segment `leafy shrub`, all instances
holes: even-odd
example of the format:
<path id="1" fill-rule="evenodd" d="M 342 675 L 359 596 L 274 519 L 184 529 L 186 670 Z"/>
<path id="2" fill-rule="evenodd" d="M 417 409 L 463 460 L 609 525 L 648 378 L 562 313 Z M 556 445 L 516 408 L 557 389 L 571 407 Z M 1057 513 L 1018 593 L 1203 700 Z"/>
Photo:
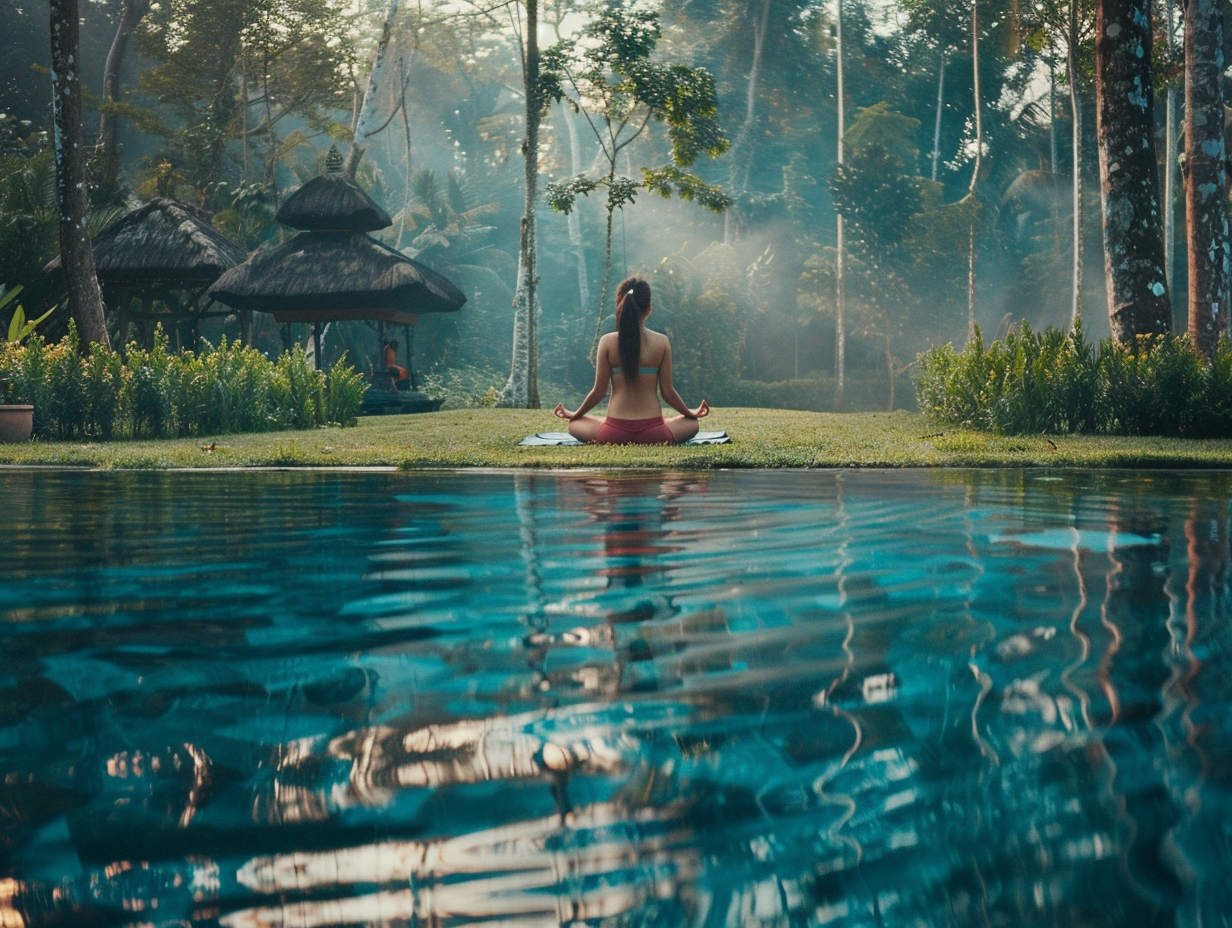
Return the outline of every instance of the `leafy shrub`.
<path id="1" fill-rule="evenodd" d="M 431 396 L 442 400 L 442 409 L 480 408 L 495 406 L 498 391 L 504 384 L 507 375 L 495 369 L 478 366 L 457 365 L 433 370 L 421 376 L 422 389 Z M 546 402 L 547 398 L 556 395 L 541 379 L 539 385 L 541 399 Z M 565 390 L 561 395 L 568 395 L 569 391 Z"/>
<path id="2" fill-rule="evenodd" d="M 131 419 L 133 436 L 163 437 L 173 417 L 173 407 L 171 393 L 171 356 L 168 351 L 168 342 L 160 326 L 156 331 L 152 348 L 148 350 L 139 348 L 135 343 L 129 346 L 126 365 L 131 376 Z"/>
<path id="3" fill-rule="evenodd" d="M 366 387 L 361 376 L 341 359 L 327 375 L 310 367 L 301 349 L 272 361 L 253 349 L 224 341 L 217 347 L 207 346 L 200 352 L 169 353 L 166 335 L 158 329 L 151 349 L 130 345 L 125 356 L 96 344 L 82 357 L 75 329 L 71 325 L 68 337 L 50 346 L 36 335 L 23 344 L 0 344 L 0 402 L 35 404 L 35 435 L 44 438 L 192 436 L 316 427 L 330 423 L 353 424 L 359 412 Z"/>
<path id="4" fill-rule="evenodd" d="M 355 424 L 367 386 L 364 377 L 359 371 L 343 365 L 344 358 L 338 361 L 331 370 L 326 386 L 325 401 L 325 419 L 327 423 L 346 426 Z"/>
<path id="5" fill-rule="evenodd" d="M 917 395 L 920 409 L 939 421 L 1004 434 L 1054 433 L 1091 433 L 1199 437 L 1232 435 L 1232 343 L 1222 339 L 1212 360 L 1202 356 L 1187 335 L 1142 338 L 1130 349 L 1105 339 L 1096 350 L 1086 342 L 1080 322 L 1068 333 L 1053 329 L 1036 334 L 1025 323 L 985 348 L 979 328 L 960 352 L 947 343 L 921 355 Z"/>
<path id="6" fill-rule="evenodd" d="M 99 438 L 107 440 L 114 438 L 132 378 L 118 353 L 108 350 L 97 344 L 93 344 L 83 364 L 84 386 L 89 420 Z"/>
<path id="7" fill-rule="evenodd" d="M 311 428 L 323 423 L 325 378 L 321 372 L 314 370 L 308 363 L 302 347 L 296 346 L 291 352 L 281 355 L 275 363 L 277 377 L 274 382 L 274 397 L 281 428 Z"/>
<path id="8" fill-rule="evenodd" d="M 75 325 L 70 324 L 69 334 L 64 340 L 50 347 L 46 354 L 49 393 L 51 398 L 50 418 L 55 422 L 57 436 L 66 439 L 85 434 L 88 419 L 89 409 L 85 377 L 85 367 L 82 363 Z"/>

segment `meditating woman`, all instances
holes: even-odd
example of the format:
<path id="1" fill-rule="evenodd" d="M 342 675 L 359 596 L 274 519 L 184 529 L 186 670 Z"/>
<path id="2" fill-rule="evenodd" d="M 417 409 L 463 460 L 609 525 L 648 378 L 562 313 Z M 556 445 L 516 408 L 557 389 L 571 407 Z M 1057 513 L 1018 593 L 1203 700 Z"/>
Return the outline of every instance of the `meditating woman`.
<path id="1" fill-rule="evenodd" d="M 580 441 L 613 444 L 665 444 L 686 442 L 698 434 L 698 420 L 710 413 L 705 399 L 696 409 L 689 409 L 672 385 L 671 348 L 667 337 L 645 327 L 651 311 L 651 287 L 644 279 L 630 276 L 618 286 L 616 308 L 617 331 L 603 335 L 598 344 L 595 383 L 581 405 L 571 413 L 561 403 L 553 410 L 556 416 L 569 421 L 569 433 Z M 608 395 L 610 382 L 611 395 L 605 420 L 586 414 Z M 660 393 L 663 400 L 681 414 L 665 420 L 659 398 Z"/>

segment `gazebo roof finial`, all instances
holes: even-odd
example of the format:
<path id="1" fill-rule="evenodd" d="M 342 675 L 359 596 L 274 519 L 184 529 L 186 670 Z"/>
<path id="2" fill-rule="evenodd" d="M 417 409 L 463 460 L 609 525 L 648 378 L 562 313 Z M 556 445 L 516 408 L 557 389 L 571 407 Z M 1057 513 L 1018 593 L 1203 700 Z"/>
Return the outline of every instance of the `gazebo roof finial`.
<path id="1" fill-rule="evenodd" d="M 332 144 L 325 159 L 326 172 L 309 180 L 288 196 L 275 214 L 275 219 L 283 224 L 306 231 L 367 232 L 388 228 L 392 223 L 391 217 L 344 171 L 344 158 Z"/>

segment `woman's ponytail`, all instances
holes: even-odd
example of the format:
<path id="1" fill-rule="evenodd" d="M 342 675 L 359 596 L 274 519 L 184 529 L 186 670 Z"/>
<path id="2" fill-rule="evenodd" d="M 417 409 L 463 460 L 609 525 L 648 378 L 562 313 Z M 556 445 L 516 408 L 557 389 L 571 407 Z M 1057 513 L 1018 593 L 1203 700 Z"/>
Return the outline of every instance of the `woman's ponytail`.
<path id="1" fill-rule="evenodd" d="M 618 349 L 621 369 L 628 383 L 633 384 L 640 372 L 641 330 L 641 321 L 650 304 L 650 285 L 639 277 L 629 277 L 617 287 Z"/>

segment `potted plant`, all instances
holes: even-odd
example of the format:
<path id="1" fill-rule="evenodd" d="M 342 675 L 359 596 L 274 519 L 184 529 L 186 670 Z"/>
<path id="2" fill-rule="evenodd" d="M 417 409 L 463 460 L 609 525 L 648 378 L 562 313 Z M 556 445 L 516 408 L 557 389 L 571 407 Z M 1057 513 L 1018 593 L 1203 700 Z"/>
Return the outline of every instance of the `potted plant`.
<path id="1" fill-rule="evenodd" d="M 23 442 L 30 439 L 33 426 L 33 406 L 17 402 L 16 384 L 6 377 L 0 377 L 0 442 Z M 14 310 L 8 329 L 7 340 L 0 350 L 11 356 L 18 350 L 20 345 L 54 309 L 33 320 L 27 320 L 23 307 L 19 303 Z M 0 296 L 0 311 L 16 300 L 22 289 L 19 285 Z M 2 358 L 0 362 L 0 375 L 14 368 L 10 358 Z"/>

